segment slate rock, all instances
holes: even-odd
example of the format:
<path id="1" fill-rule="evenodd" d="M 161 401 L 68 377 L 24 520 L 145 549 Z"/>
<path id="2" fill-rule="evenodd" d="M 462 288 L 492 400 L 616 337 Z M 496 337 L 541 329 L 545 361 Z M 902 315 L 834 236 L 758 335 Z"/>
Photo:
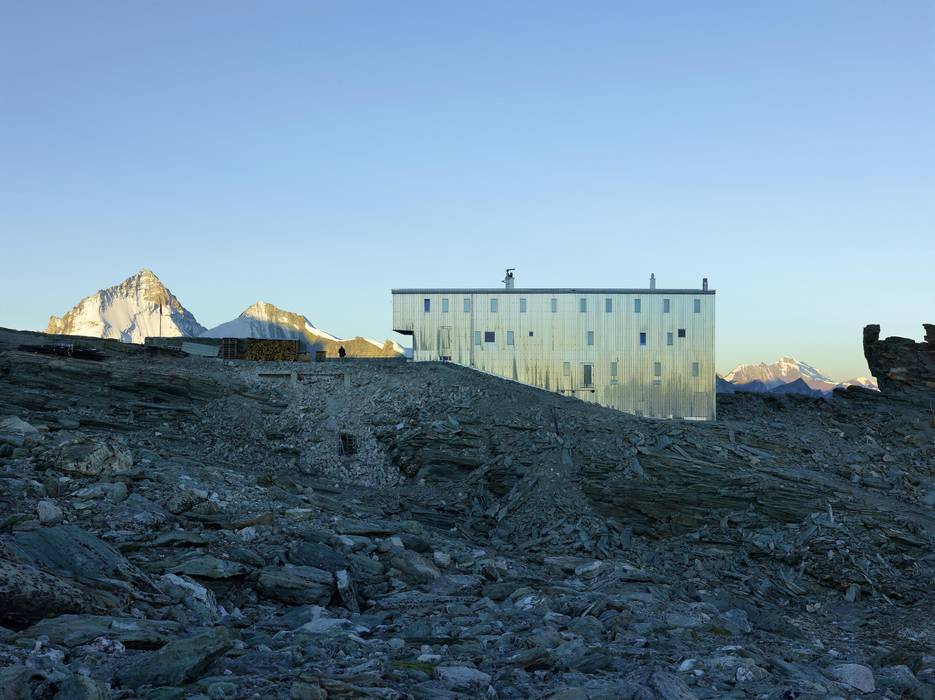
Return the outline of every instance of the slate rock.
<path id="1" fill-rule="evenodd" d="M 490 675 L 472 667 L 464 666 L 440 666 L 435 669 L 436 676 L 451 689 L 464 691 L 484 689 L 489 685 L 491 679 Z"/>
<path id="2" fill-rule="evenodd" d="M 394 550 L 389 559 L 390 564 L 401 572 L 404 578 L 411 583 L 427 583 L 441 576 L 439 569 L 416 552 L 409 550 Z"/>
<path id="3" fill-rule="evenodd" d="M 154 620 L 98 615 L 66 614 L 40 621 L 23 631 L 22 635 L 30 638 L 47 637 L 50 643 L 70 647 L 75 647 L 89 643 L 100 637 L 104 637 L 121 642 L 125 647 L 135 649 L 158 649 L 179 634 L 181 627 L 177 622 L 165 620 Z"/>
<path id="4" fill-rule="evenodd" d="M 179 686 L 196 680 L 211 664 L 230 650 L 233 644 L 230 633 L 224 627 L 216 627 L 191 637 L 177 640 L 163 646 L 160 650 L 129 658 L 126 664 L 117 674 L 117 681 L 124 687 L 134 689 L 144 685 L 163 686 Z"/>
<path id="5" fill-rule="evenodd" d="M 325 604 L 330 600 L 334 590 L 334 575 L 330 572 L 308 566 L 285 565 L 281 567 L 266 567 L 260 573 L 257 583 L 257 590 L 264 596 L 290 605 Z"/>
<path id="6" fill-rule="evenodd" d="M 870 668 L 861 664 L 851 663 L 847 663 L 837 665 L 829 669 L 829 675 L 836 681 L 850 688 L 856 689 L 863 693 L 870 693 L 874 692 L 876 687 L 873 672 Z"/>

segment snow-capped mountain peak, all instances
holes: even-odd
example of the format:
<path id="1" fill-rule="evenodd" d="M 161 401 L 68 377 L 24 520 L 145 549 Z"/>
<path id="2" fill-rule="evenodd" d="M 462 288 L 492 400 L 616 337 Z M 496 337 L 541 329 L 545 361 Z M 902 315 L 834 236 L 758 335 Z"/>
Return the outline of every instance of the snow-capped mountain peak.
<path id="1" fill-rule="evenodd" d="M 325 351 L 328 356 L 337 356 L 339 348 L 343 346 L 347 354 L 354 357 L 395 357 L 403 354 L 403 348 L 394 342 L 389 340 L 383 343 L 361 337 L 341 339 L 316 327 L 303 315 L 281 309 L 268 302 L 258 301 L 247 308 L 236 318 L 204 332 L 203 337 L 222 338 L 226 337 L 245 338 L 298 339 L 308 351 Z"/>
<path id="2" fill-rule="evenodd" d="M 306 317 L 296 313 L 283 310 L 268 302 L 257 301 L 246 309 L 236 318 L 204 332 L 202 336 L 220 338 L 224 337 L 255 338 L 303 339 L 306 335 L 327 340 L 337 340 L 336 337 L 315 327 Z"/>
<path id="3" fill-rule="evenodd" d="M 154 273 L 145 267 L 140 271 L 118 284 L 84 298 L 73 308 L 61 317 L 54 316 L 50 317 L 46 333 L 89 336 L 116 339 L 126 342 L 142 343 L 147 336 L 187 336 L 198 335 L 205 330 Z"/>
<path id="4" fill-rule="evenodd" d="M 788 356 L 783 356 L 776 363 L 743 364 L 736 367 L 723 377 L 734 384 L 744 384 L 755 381 L 759 381 L 769 388 L 789 383 L 801 378 L 811 388 L 829 392 L 836 385 L 834 381 L 812 366 Z"/>

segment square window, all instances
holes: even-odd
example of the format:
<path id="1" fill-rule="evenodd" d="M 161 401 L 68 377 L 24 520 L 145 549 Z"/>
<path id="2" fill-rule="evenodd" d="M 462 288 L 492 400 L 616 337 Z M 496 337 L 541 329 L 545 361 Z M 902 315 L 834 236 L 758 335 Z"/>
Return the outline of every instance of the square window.
<path id="1" fill-rule="evenodd" d="M 507 331 L 507 345 L 509 346 L 513 346 L 514 344 L 514 332 L 512 331 Z"/>
<path id="2" fill-rule="evenodd" d="M 692 365 L 692 376 L 694 377 L 698 377 L 699 375 L 699 363 L 697 362 L 693 362 Z"/>
<path id="3" fill-rule="evenodd" d="M 466 314 L 467 313 L 471 312 L 471 299 L 469 298 L 464 298 L 463 301 L 463 310 Z"/>
<path id="4" fill-rule="evenodd" d="M 495 332 L 489 331 L 484 331 L 484 343 L 495 343 Z"/>
<path id="5" fill-rule="evenodd" d="M 551 298 L 550 304 L 551 306 L 551 312 L 553 313 L 557 313 L 558 307 L 558 302 L 557 298 Z"/>
<path id="6" fill-rule="evenodd" d="M 423 301 L 424 312 L 426 312 L 426 313 L 430 312 L 430 299 L 426 297 Z"/>
<path id="7" fill-rule="evenodd" d="M 497 313 L 498 307 L 498 299 L 496 298 L 491 298 L 490 301 L 490 312 L 493 313 Z"/>
<path id="8" fill-rule="evenodd" d="M 666 343 L 668 346 L 672 346 L 674 341 L 673 334 L 672 332 L 667 332 L 666 337 Z"/>
<path id="9" fill-rule="evenodd" d="M 639 342 L 640 346 L 645 346 L 647 343 L 647 336 L 646 332 L 640 332 L 639 337 Z"/>
<path id="10" fill-rule="evenodd" d="M 641 313 L 641 299 L 637 298 L 633 300 L 634 302 L 634 313 Z"/>
<path id="11" fill-rule="evenodd" d="M 447 298 L 443 298 L 442 301 L 442 312 L 444 313 L 448 313 L 449 311 L 449 299 Z"/>
<path id="12" fill-rule="evenodd" d="M 520 298 L 520 313 L 526 313 L 527 311 L 527 299 L 525 298 Z"/>
<path id="13" fill-rule="evenodd" d="M 475 346 L 480 346 L 481 344 L 481 332 L 479 331 L 474 331 L 474 336 L 473 340 Z"/>
<path id="14" fill-rule="evenodd" d="M 594 344 L 594 331 L 587 331 L 586 339 L 588 347 L 589 346 L 593 346 Z"/>
<path id="15" fill-rule="evenodd" d="M 663 302 L 663 312 L 666 313 L 670 313 L 670 299 L 664 297 Z"/>
<path id="16" fill-rule="evenodd" d="M 607 313 L 611 313 L 613 309 L 613 302 L 612 298 L 605 298 L 605 312 Z"/>
<path id="17" fill-rule="evenodd" d="M 590 364 L 584 364 L 582 368 L 583 370 L 583 386 L 588 387 L 592 387 L 592 374 L 593 366 Z"/>
<path id="18" fill-rule="evenodd" d="M 586 312 L 587 310 L 587 299 L 585 298 L 580 298 L 579 301 L 579 311 L 582 312 Z"/>
<path id="19" fill-rule="evenodd" d="M 686 329 L 682 328 L 678 329 L 677 334 L 679 338 L 685 338 L 686 336 Z"/>
<path id="20" fill-rule="evenodd" d="M 694 313 L 701 313 L 701 300 L 699 299 L 694 299 L 693 308 Z"/>
<path id="21" fill-rule="evenodd" d="M 570 376 L 570 362 L 563 362 L 563 376 L 567 376 L 566 377 Z"/>
<path id="22" fill-rule="evenodd" d="M 528 334 L 529 337 L 533 337 L 534 336 L 534 332 L 533 331 L 529 331 Z"/>

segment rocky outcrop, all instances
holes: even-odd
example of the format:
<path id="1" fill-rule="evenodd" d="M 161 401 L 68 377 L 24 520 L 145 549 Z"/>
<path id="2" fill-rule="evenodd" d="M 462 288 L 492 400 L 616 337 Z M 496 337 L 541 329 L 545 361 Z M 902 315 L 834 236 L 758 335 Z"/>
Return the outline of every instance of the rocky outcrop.
<path id="1" fill-rule="evenodd" d="M 871 372 L 878 382 L 880 390 L 886 393 L 927 393 L 935 391 L 935 324 L 923 324 L 925 335 L 922 343 L 896 336 L 880 340 L 880 325 L 872 324 L 864 327 L 863 338 L 864 353 Z"/>

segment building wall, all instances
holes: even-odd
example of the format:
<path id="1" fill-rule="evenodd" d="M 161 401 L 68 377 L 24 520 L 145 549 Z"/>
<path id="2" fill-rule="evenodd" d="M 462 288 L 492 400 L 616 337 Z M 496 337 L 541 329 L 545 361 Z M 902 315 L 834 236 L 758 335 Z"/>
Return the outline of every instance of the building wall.
<path id="1" fill-rule="evenodd" d="M 393 329 L 413 336 L 413 360 L 425 361 L 445 359 L 528 384 L 641 415 L 661 417 L 688 417 L 708 419 L 715 418 L 715 379 L 714 346 L 715 296 L 713 291 L 689 290 L 393 290 Z M 585 385 L 585 365 L 591 365 L 591 386 Z M 646 345 L 640 345 L 640 333 L 646 333 Z M 698 376 L 692 376 L 693 363 L 698 363 Z M 489 331 L 494 334 L 492 343 L 484 338 Z M 700 313 L 694 313 L 695 300 L 699 300 Z M 612 363 L 616 363 L 617 377 L 612 376 Z M 608 298 L 612 306 L 609 312 L 604 307 Z M 678 337 L 678 329 L 685 329 L 685 337 Z M 525 298 L 526 310 L 521 312 L 521 300 Z M 593 345 L 588 344 L 589 332 L 593 333 Z M 552 311 L 552 299 L 556 299 L 557 309 Z M 476 332 L 480 332 L 480 345 L 476 344 Z M 508 332 L 512 332 L 513 345 L 509 344 Z M 672 345 L 668 344 L 667 334 L 672 333 Z M 491 301 L 496 299 L 496 311 L 492 310 Z M 634 309 L 639 298 L 640 312 Z M 668 298 L 669 312 L 663 309 Z M 427 298 L 430 310 L 423 308 Z M 583 298 L 586 310 L 580 311 Z"/>

